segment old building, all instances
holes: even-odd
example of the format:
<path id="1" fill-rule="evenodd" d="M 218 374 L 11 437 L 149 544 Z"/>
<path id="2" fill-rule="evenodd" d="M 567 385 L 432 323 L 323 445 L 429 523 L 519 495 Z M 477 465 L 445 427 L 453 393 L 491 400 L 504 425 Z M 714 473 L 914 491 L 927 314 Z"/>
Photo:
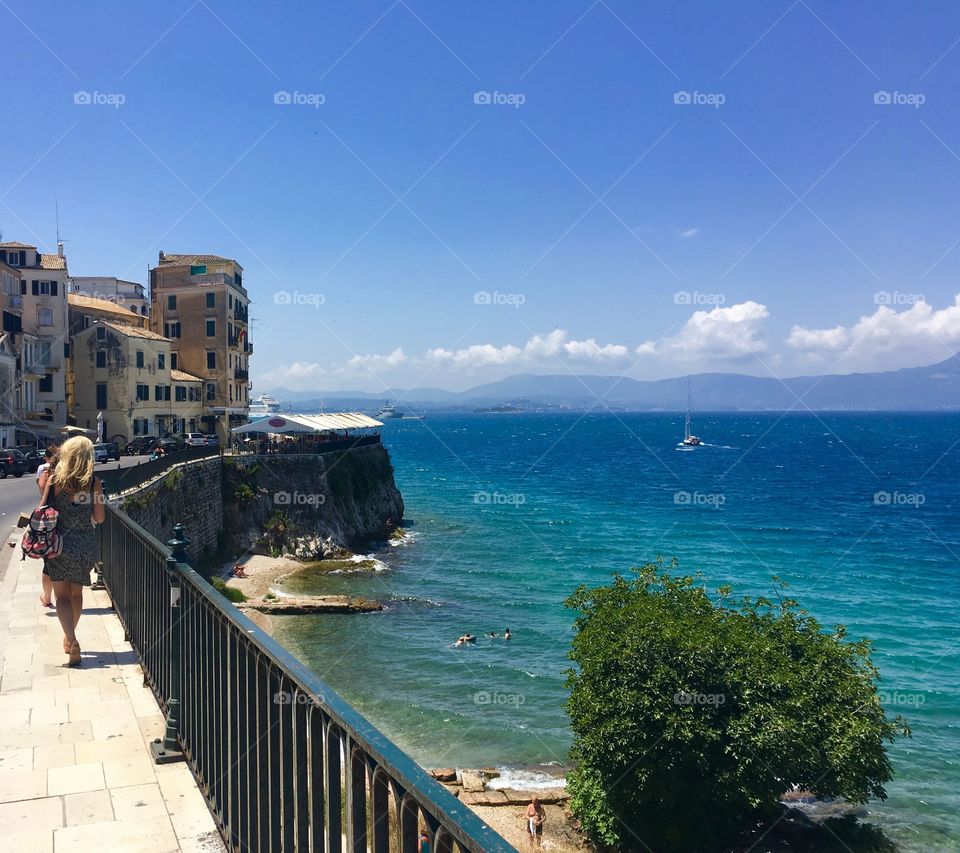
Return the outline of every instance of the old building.
<path id="1" fill-rule="evenodd" d="M 214 255 L 167 254 L 160 251 L 158 265 L 150 270 L 151 312 L 150 320 L 153 331 L 170 339 L 173 366 L 203 379 L 204 432 L 215 432 L 224 443 L 230 438 L 230 428 L 247 422 L 249 399 L 249 359 L 253 349 L 250 339 L 248 322 L 249 296 L 243 285 L 243 269 L 235 260 Z"/>
<path id="2" fill-rule="evenodd" d="M 142 317 L 149 317 L 150 303 L 144 285 L 114 277 L 96 276 L 74 276 L 70 280 L 68 293 L 111 302 L 130 313 Z"/>
<path id="3" fill-rule="evenodd" d="M 96 320 L 73 336 L 73 369 L 74 379 L 73 410 L 77 426 L 96 429 L 98 412 L 104 415 L 104 438 L 122 444 L 138 435 L 160 437 L 188 432 L 202 431 L 202 379 L 172 367 L 171 342 L 163 336 L 144 328 L 108 320 Z"/>
<path id="4" fill-rule="evenodd" d="M 45 254 L 38 251 L 36 246 L 17 242 L 2 242 L 0 246 L 0 260 L 19 272 L 22 301 L 22 327 L 23 337 L 20 354 L 23 389 L 23 427 L 26 433 L 48 436 L 67 423 L 66 384 L 66 359 L 69 354 L 69 342 L 67 336 L 67 291 L 68 271 L 62 243 L 58 244 L 57 254 Z"/>
<path id="5" fill-rule="evenodd" d="M 19 365 L 22 342 L 22 305 L 21 284 L 22 276 L 19 270 L 0 260 L 0 310 L 2 314 L 2 330 L 0 334 L 0 447 L 9 447 L 20 443 L 20 438 L 26 438 L 17 434 L 18 428 L 22 422 L 24 413 L 21 374 Z"/>

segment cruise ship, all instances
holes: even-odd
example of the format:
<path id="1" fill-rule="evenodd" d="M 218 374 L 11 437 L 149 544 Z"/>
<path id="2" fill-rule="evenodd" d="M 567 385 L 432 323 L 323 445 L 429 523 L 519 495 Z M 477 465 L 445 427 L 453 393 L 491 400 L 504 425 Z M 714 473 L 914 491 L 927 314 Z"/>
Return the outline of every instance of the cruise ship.
<path id="1" fill-rule="evenodd" d="M 273 396 L 262 394 L 252 401 L 249 406 L 249 413 L 248 417 L 251 422 L 276 413 L 280 410 L 281 402 Z"/>

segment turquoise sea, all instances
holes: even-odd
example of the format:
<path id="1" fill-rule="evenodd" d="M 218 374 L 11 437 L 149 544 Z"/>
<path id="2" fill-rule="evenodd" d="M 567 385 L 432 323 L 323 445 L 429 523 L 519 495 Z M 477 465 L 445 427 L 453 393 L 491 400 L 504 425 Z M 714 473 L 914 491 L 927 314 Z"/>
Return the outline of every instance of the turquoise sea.
<path id="1" fill-rule="evenodd" d="M 869 804 L 864 818 L 876 822 L 906 850 L 960 850 L 960 494 L 960 416 L 928 414 L 719 414 L 698 416 L 693 424 L 707 445 L 688 452 L 676 448 L 683 426 L 682 414 L 439 414 L 422 421 L 389 421 L 382 431 L 407 508 L 405 543 L 373 549 L 379 572 L 307 573 L 282 587 L 287 592 L 352 592 L 382 599 L 387 612 L 359 617 L 323 616 L 280 619 L 276 636 L 422 764 L 429 766 L 507 766 L 519 782 L 532 765 L 564 764 L 570 737 L 562 705 L 572 616 L 562 601 L 579 583 L 596 584 L 660 555 L 679 558 L 681 571 L 703 571 L 712 586 L 731 582 L 737 591 L 769 595 L 771 574 L 789 581 L 792 594 L 826 625 L 847 624 L 851 635 L 872 637 L 889 712 L 907 716 L 915 734 L 891 748 L 895 774 L 887 802 Z M 464 631 L 479 635 L 476 647 L 452 648 L 452 642 Z M 507 627 L 513 632 L 510 643 L 483 637 Z"/>

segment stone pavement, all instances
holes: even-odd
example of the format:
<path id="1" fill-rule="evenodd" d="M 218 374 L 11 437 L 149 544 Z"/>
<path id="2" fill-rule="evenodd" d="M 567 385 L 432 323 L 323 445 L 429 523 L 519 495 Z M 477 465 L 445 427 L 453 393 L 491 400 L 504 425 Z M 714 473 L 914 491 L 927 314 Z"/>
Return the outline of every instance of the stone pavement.
<path id="1" fill-rule="evenodd" d="M 55 611 L 39 606 L 41 564 L 35 560 L 20 561 L 20 530 L 8 537 L 14 548 L 1 545 L 0 616 L 0 848 L 13 852 L 107 850 L 111 853 L 185 851 L 222 852 L 224 848 L 204 800 L 186 764 L 153 765 L 148 744 L 163 733 L 164 718 L 143 676 L 105 592 L 85 592 L 85 607 L 77 632 L 84 656 L 81 668 L 67 668 L 62 646 L 63 637 Z"/>

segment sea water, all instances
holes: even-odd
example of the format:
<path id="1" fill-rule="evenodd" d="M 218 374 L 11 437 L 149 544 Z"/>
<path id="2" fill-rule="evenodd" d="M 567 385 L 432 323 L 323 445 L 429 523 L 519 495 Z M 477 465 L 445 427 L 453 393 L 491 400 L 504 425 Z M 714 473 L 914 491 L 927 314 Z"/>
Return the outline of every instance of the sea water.
<path id="1" fill-rule="evenodd" d="M 712 414 L 694 418 L 704 446 L 680 450 L 683 414 L 557 414 L 440 414 L 421 421 L 389 421 L 382 431 L 406 505 L 405 538 L 372 548 L 378 571 L 309 572 L 283 582 L 286 592 L 353 593 L 383 600 L 385 613 L 278 618 L 276 636 L 413 757 L 426 766 L 502 766 L 511 784 L 538 786 L 562 772 L 571 738 L 563 707 L 573 615 L 562 602 L 580 584 L 596 585 L 659 556 L 678 558 L 683 573 L 703 572 L 711 588 L 729 582 L 738 593 L 773 596 L 772 575 L 790 582 L 790 593 L 827 627 L 842 622 L 852 638 L 872 638 L 888 714 L 906 716 L 914 735 L 890 748 L 895 775 L 885 802 L 870 802 L 865 814 L 907 850 L 960 850 L 960 607 L 960 416 L 949 414 Z M 477 635 L 477 643 L 459 649 L 451 644 L 466 631 Z"/>

